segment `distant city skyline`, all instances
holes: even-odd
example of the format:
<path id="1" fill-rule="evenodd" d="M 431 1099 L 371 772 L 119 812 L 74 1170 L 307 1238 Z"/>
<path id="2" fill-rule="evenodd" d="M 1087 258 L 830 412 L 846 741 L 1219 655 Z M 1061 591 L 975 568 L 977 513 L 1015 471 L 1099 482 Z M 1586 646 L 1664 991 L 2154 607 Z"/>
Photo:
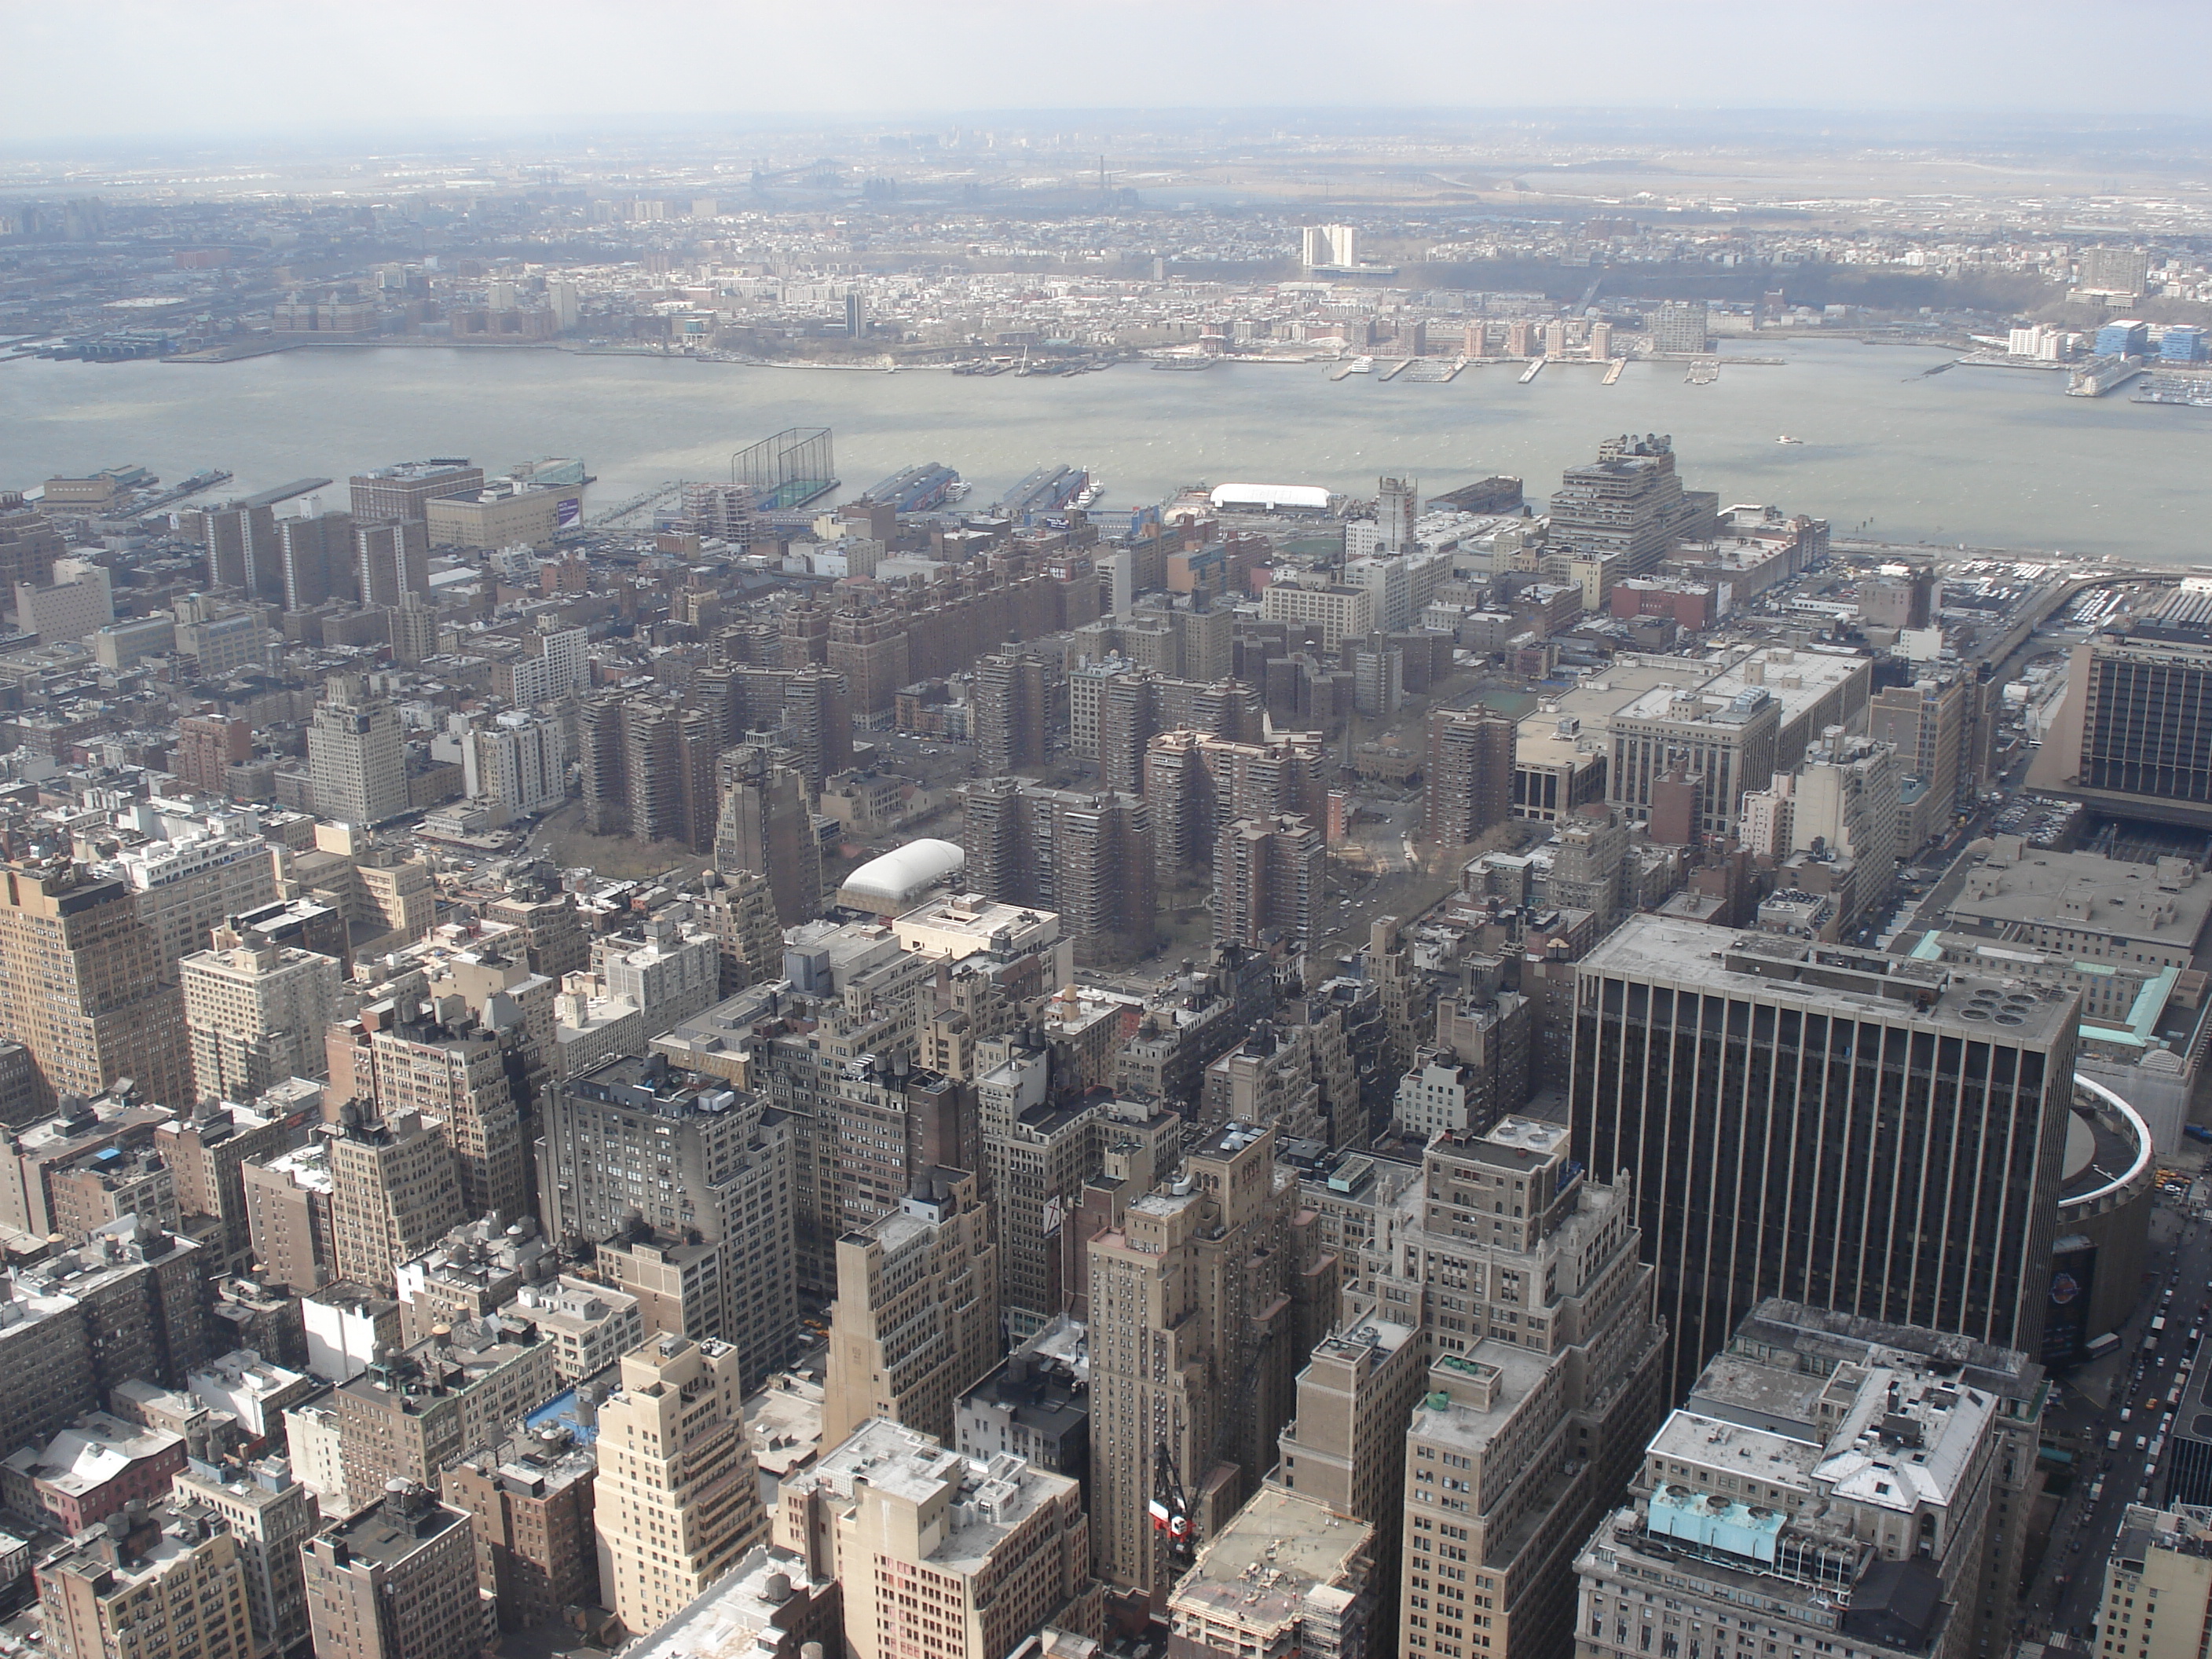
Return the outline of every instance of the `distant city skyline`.
<path id="1" fill-rule="evenodd" d="M 1846 20 L 1726 0 L 1675 7 L 1657 29 L 1650 9 L 1607 0 L 1568 8 L 1416 3 L 1364 20 L 1309 0 L 1263 7 L 1239 0 L 1178 5 L 1099 0 L 1042 9 L 988 3 L 894 4 L 863 0 L 837 9 L 833 29 L 809 9 L 678 4 L 656 10 L 649 30 L 623 8 L 563 0 L 529 9 L 525 27 L 405 0 L 365 33 L 338 12 L 231 0 L 182 7 L 138 1 L 104 10 L 95 30 L 80 8 L 5 2 L 0 13 L 21 73 L 0 117 L 0 143 L 13 150 L 90 141 L 193 141 L 281 133 L 389 135 L 415 143 L 461 134 L 562 132 L 693 116 L 742 130 L 780 119 L 947 118 L 1007 109 L 1079 120 L 1086 110 L 1279 110 L 1306 122 L 1331 111 L 1464 108 L 1472 122 L 1498 110 L 1609 107 L 2197 115 L 2202 106 L 2188 79 L 2082 75 L 2075 53 L 2033 48 L 2081 33 L 2080 14 L 2051 3 L 1858 6 Z M 2199 59 L 2212 44 L 2212 12 L 2178 0 L 2125 0 L 2098 14 L 2098 35 L 2118 45 L 2137 34 L 2169 64 Z M 752 65 L 733 77 L 715 64 Z"/>

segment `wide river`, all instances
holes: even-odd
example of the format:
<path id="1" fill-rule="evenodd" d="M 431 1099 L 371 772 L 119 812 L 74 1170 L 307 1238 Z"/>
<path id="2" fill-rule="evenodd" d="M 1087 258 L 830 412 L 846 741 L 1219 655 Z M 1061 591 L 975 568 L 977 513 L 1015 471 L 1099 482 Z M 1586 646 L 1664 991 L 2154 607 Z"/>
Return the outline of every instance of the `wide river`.
<path id="1" fill-rule="evenodd" d="M 127 461 L 173 480 L 212 465 L 236 474 L 227 493 L 247 493 L 310 475 L 340 480 L 324 504 L 342 506 L 345 476 L 368 465 L 429 455 L 468 455 L 495 469 L 544 455 L 581 455 L 599 478 L 592 504 L 607 506 L 672 478 L 726 477 L 729 452 L 787 426 L 830 426 L 848 495 L 908 464 L 940 459 L 971 480 L 980 505 L 1045 461 L 1083 465 L 1106 483 L 1105 508 L 1157 501 L 1193 481 L 1304 483 L 1370 494 L 1378 473 L 1412 474 L 1431 495 L 1494 471 L 1521 475 L 1540 506 L 1564 467 L 1590 458 L 1607 434 L 1671 432 L 1685 482 L 1723 498 L 1828 517 L 1837 533 L 1971 546 L 2051 549 L 2177 564 L 2212 562 L 2212 410 L 2066 398 L 2062 374 L 1960 368 L 1923 376 L 1941 355 L 1915 349 L 1794 339 L 1764 344 L 1786 364 L 1729 366 L 1713 385 L 1686 385 L 1680 365 L 1633 362 L 1610 388 L 1594 366 L 1553 364 L 1527 386 L 1508 365 L 1471 368 L 1449 384 L 1329 378 L 1325 366 L 1226 365 L 1205 373 L 1164 373 L 1133 364 L 1069 379 L 771 368 L 549 351 L 388 348 L 295 350 L 224 365 L 89 365 L 27 360 L 0 366 L 0 488 Z"/>

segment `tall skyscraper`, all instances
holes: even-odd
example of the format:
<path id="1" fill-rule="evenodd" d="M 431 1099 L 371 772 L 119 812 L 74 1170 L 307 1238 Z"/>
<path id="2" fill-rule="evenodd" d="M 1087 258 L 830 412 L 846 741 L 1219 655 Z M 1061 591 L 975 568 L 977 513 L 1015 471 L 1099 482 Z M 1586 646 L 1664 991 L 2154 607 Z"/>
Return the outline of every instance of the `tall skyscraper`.
<path id="1" fill-rule="evenodd" d="M 511 1218 L 534 1212 L 533 1176 L 507 1046 L 463 1010 L 453 1021 L 440 1018 L 433 1006 L 402 1002 L 383 1025 L 365 1033 L 375 1107 L 386 1121 L 403 1112 L 440 1122 L 455 1162 L 465 1213 L 471 1218 L 493 1212 Z"/>
<path id="2" fill-rule="evenodd" d="M 387 697 L 369 691 L 362 676 L 341 673 L 328 678 L 324 699 L 316 706 L 307 732 L 310 781 L 318 815 L 364 830 L 405 814 L 409 805 L 400 715 Z"/>
<path id="3" fill-rule="evenodd" d="M 1771 935 L 1744 935 L 1654 916 L 1633 916 L 1578 964 L 1571 1104 L 1577 1145 L 1594 1169 L 1626 1170 L 1633 1176 L 1645 1249 L 1658 1267 L 1661 1310 L 1674 1333 L 1678 1394 L 1756 1302 L 1770 1295 L 2034 1352 L 2039 1350 L 2073 1085 L 2078 1002 L 2070 991 L 2046 996 L 1927 963 Z"/>
<path id="4" fill-rule="evenodd" d="M 1217 943 L 1255 946 L 1262 933 L 1272 929 L 1286 939 L 1309 944 L 1316 938 L 1324 874 L 1325 845 L 1320 830 L 1304 817 L 1281 816 L 1239 819 L 1224 825 L 1218 838 L 1214 883 L 1214 936 Z"/>
<path id="5" fill-rule="evenodd" d="M 853 760 L 851 704 L 844 677 L 820 665 L 808 665 L 788 674 L 783 686 L 779 730 L 793 757 L 793 764 L 811 793 L 818 794 L 825 778 L 850 768 Z"/>
<path id="6" fill-rule="evenodd" d="M 896 688 L 913 681 L 911 643 L 907 616 L 896 609 L 839 610 L 828 616 L 823 654 L 820 659 L 846 678 L 855 710 L 872 716 L 891 709 Z M 970 653 L 988 641 L 975 639 L 958 658 L 972 662 Z M 800 642 L 787 637 L 787 649 Z M 797 620 L 787 616 L 787 626 Z M 787 666 L 800 665 L 787 659 Z"/>
<path id="7" fill-rule="evenodd" d="M 357 514 L 353 528 L 352 595 L 363 605 L 396 607 L 404 594 L 428 592 L 428 532 L 420 517 L 404 520 L 366 521 Z"/>
<path id="8" fill-rule="evenodd" d="M 1622 575 L 1640 575 L 1653 571 L 1680 539 L 1709 537 L 1717 515 L 1717 497 L 1707 492 L 1685 492 L 1676 474 L 1670 438 L 1663 434 L 1627 435 L 1602 441 L 1596 463 L 1566 469 L 1551 503 L 1551 544 L 1555 547 L 1623 555 Z"/>
<path id="9" fill-rule="evenodd" d="M 702 902 L 708 924 L 716 937 L 720 963 L 720 991 L 726 996 L 762 981 L 780 977 L 784 942 L 772 886 L 766 873 L 743 870 L 726 872 L 717 870 L 703 873 L 705 889 Z"/>
<path id="10" fill-rule="evenodd" d="M 134 1214 L 105 1226 L 85 1246 L 54 1253 L 11 1275 L 12 1321 L 0 1326 L 0 1435 L 18 1446 L 46 1438 L 64 1426 L 87 1401 L 107 1399 L 114 1389 L 135 1377 L 179 1389 L 210 1355 L 202 1248 L 196 1241 L 166 1231 L 149 1218 Z"/>
<path id="11" fill-rule="evenodd" d="M 114 861 L 124 881 L 136 896 L 139 917 L 153 932 L 155 951 L 167 964 L 207 946 L 211 933 L 234 916 L 255 911 L 277 899 L 277 850 L 240 820 L 212 817 L 190 828 L 179 827 L 173 838 L 121 849 Z"/>
<path id="12" fill-rule="evenodd" d="M 328 1133 L 334 1278 L 392 1294 L 398 1265 L 420 1255 L 468 1218 L 454 1154 L 442 1123 L 427 1123 L 414 1111 L 398 1109 L 384 1119 L 364 1119 L 359 1107 L 342 1108 L 342 1122 Z"/>
<path id="13" fill-rule="evenodd" d="M 957 1399 L 988 1373 L 1000 1358 L 1000 1265 L 993 1211 L 978 1200 L 974 1174 L 941 1168 L 921 1179 L 897 1211 L 837 1241 L 837 1295 L 832 1311 L 823 1419 L 823 1443 L 839 1442 L 872 1418 L 890 1418 L 927 1434 L 951 1437 Z"/>
<path id="14" fill-rule="evenodd" d="M 1368 1629 L 1368 1652 L 1376 1655 L 1397 1652 L 1399 1586 L 1408 1424 L 1425 1388 L 1427 1363 L 1422 1335 L 1402 1308 L 1396 1317 L 1383 1316 L 1370 1298 L 1347 1296 L 1342 1324 L 1319 1344 L 1297 1378 L 1297 1415 L 1279 1438 L 1279 1462 L 1276 1478 L 1284 1487 L 1326 1506 L 1328 1512 L 1370 1522 L 1373 1609 Z"/>
<path id="15" fill-rule="evenodd" d="M 640 1228 L 666 1237 L 732 1247 L 720 1272 L 690 1273 L 703 1304 L 673 1327 L 690 1335 L 739 1340 L 748 1388 L 790 1360 L 797 1333 L 793 1221 L 795 1125 L 758 1095 L 678 1067 L 659 1054 L 611 1058 L 550 1091 L 544 1099 L 540 1200 L 549 1231 L 563 1248 L 611 1240 L 629 1249 Z"/>
<path id="16" fill-rule="evenodd" d="M 1929 797 L 1923 836 L 1933 835 L 1949 823 L 1954 811 L 1968 811 L 1989 786 L 1992 730 L 1991 702 L 1998 689 L 1966 672 L 1923 678 L 1910 686 L 1887 688 L 1869 699 L 1868 735 L 1896 747 L 1903 775 L 1925 782 Z M 1920 842 L 1902 843 L 1899 854 L 1909 857 Z"/>
<path id="17" fill-rule="evenodd" d="M 763 745 L 744 744 L 724 755 L 720 764 L 720 807 L 714 839 L 714 866 L 726 875 L 746 870 L 767 877 L 774 896 L 778 919 L 787 927 L 813 919 L 823 907 L 820 843 L 814 831 L 803 778 Z"/>
<path id="18" fill-rule="evenodd" d="M 1228 740 L 1256 744 L 1265 741 L 1266 714 L 1260 690 L 1232 678 L 1209 682 L 1167 678 L 1151 672 L 1125 672 L 1088 679 L 1083 689 L 1085 698 L 1095 693 L 1089 713 L 1070 687 L 1071 742 L 1080 741 L 1086 728 L 1100 765 L 1100 780 L 1107 788 L 1128 794 L 1141 792 L 1148 744 L 1163 732 L 1188 730 Z"/>
<path id="19" fill-rule="evenodd" d="M 782 1484 L 775 1523 L 776 1542 L 806 1561 L 813 1576 L 842 1581 L 845 1643 L 850 1659 L 998 1659 L 1023 1649 L 1024 1640 L 1047 1625 L 1094 1644 L 1101 1632 L 1099 1587 L 1091 1576 L 1088 1534 L 1077 1481 L 1037 1468 L 1012 1452 L 979 1462 L 945 1448 L 939 1437 L 880 1418 L 866 1423 Z"/>
<path id="20" fill-rule="evenodd" d="M 348 1516 L 332 1521 L 305 1547 L 304 1561 L 313 1650 L 319 1659 L 470 1659 L 482 1646 L 483 1631 L 470 1517 L 441 1504 L 419 1486 L 398 1481 L 391 1490 Z"/>
<path id="21" fill-rule="evenodd" d="M 1847 936 L 1856 932 L 1860 920 L 1887 899 L 1894 884 L 1899 853 L 1897 825 L 1900 813 L 1900 778 L 1896 751 L 1887 742 L 1838 735 L 1816 741 L 1795 772 L 1777 775 L 1765 791 L 1747 792 L 1743 805 L 1742 842 L 1753 854 L 1771 857 L 1789 884 L 1821 894 L 1834 908 L 1830 936 Z"/>
<path id="22" fill-rule="evenodd" d="M 324 1030 L 337 1012 L 341 981 L 339 964 L 332 958 L 295 947 L 245 942 L 227 928 L 214 934 L 214 947 L 183 957 L 177 963 L 197 1094 L 244 1103 L 254 1102 L 269 1088 L 291 1076 L 314 1078 L 326 1072 Z"/>
<path id="23" fill-rule="evenodd" d="M 418 666 L 437 653 L 441 625 L 440 615 L 422 593 L 411 591 L 401 593 L 398 603 L 390 610 L 389 626 L 394 660 L 404 666 Z"/>
<path id="24" fill-rule="evenodd" d="M 1668 354 L 1699 354 L 1708 349 L 1710 319 L 1708 305 L 1703 301 L 1663 302 L 1651 318 L 1650 326 L 1651 345 L 1656 351 Z"/>
<path id="25" fill-rule="evenodd" d="M 1084 1096 L 1066 1085 L 1050 1090 L 1046 1080 L 1056 1060 L 1048 1049 L 1030 1046 L 1017 1031 L 977 1043 L 981 1076 L 976 1085 L 983 1161 L 997 1217 L 1001 1314 L 1008 1335 L 1024 1341 L 1064 1314 L 1071 1298 L 1069 1242 L 1064 1218 L 1079 1206 L 1085 1183 L 1097 1175 L 1107 1150 L 1132 1138 L 1172 1133 L 1146 1103 Z"/>
<path id="26" fill-rule="evenodd" d="M 574 902 L 566 891 L 548 891 L 535 871 L 515 878 L 506 894 L 484 906 L 484 919 L 520 928 L 528 970 L 557 982 L 565 974 L 586 967 L 591 949 Z"/>
<path id="27" fill-rule="evenodd" d="M 1147 807 L 1139 798 L 1107 791 L 1088 793 L 1049 789 L 1012 776 L 976 780 L 966 787 L 963 879 L 986 898 L 1002 903 L 1036 906 L 1057 911 L 1079 966 L 1135 959 L 1150 953 L 1156 930 L 1156 857 Z"/>
<path id="28" fill-rule="evenodd" d="M 140 918 L 137 896 L 124 880 L 94 878 L 83 867 L 64 860 L 0 869 L 0 1029 L 27 1049 L 36 1066 L 40 1099 L 49 1110 L 60 1092 L 95 1098 L 121 1077 L 132 1079 L 142 1097 L 167 1103 L 191 1099 L 191 1074 L 180 993 L 167 978 L 154 933 Z"/>
<path id="29" fill-rule="evenodd" d="M 1101 1577 L 1162 1601 L 1174 1582 L 1168 1547 L 1173 1524 L 1208 1538 L 1231 1518 L 1276 1457 L 1275 1439 L 1294 1409 L 1296 1374 L 1337 1311 L 1337 1261 L 1320 1249 L 1315 1218 L 1298 1210 L 1297 1186 L 1275 1180 L 1275 1129 L 1232 1126 L 1188 1151 L 1180 1178 L 1127 1204 L 1116 1224 L 1088 1241 L 1087 1264 L 1091 1361 L 1091 1511 Z M 1154 1498 L 1182 1514 L 1156 1524 Z"/>
<path id="30" fill-rule="evenodd" d="M 356 596 L 359 580 L 352 516 L 343 512 L 279 520 L 275 524 L 281 591 L 277 598 L 285 611 L 308 611 L 332 599 L 350 599 Z"/>
<path id="31" fill-rule="evenodd" d="M 2079 258 L 2079 286 L 2086 290 L 2139 297 L 2148 290 L 2150 255 L 2147 251 L 2098 246 L 2081 250 Z"/>
<path id="32" fill-rule="evenodd" d="M 582 775 L 585 825 L 589 833 L 677 842 L 697 853 L 712 846 L 717 807 L 716 763 L 724 746 L 716 719 L 706 709 L 680 708 L 659 698 L 611 695 L 586 702 L 577 718 L 577 750 Z"/>
<path id="33" fill-rule="evenodd" d="M 1606 932 L 1633 906 L 1633 869 L 1629 831 L 1620 815 L 1602 803 L 1591 802 L 1561 819 L 1553 852 L 1553 872 L 1546 890 L 1547 903 L 1553 907 L 1587 909 L 1594 915 L 1600 934 Z"/>
<path id="34" fill-rule="evenodd" d="M 987 776 L 1045 764 L 1054 725 L 1053 703 L 1057 677 L 1046 661 L 1023 651 L 986 655 L 976 663 L 974 714 L 977 763 Z"/>
<path id="35" fill-rule="evenodd" d="M 1654 837 L 1676 844 L 1724 841 L 1738 835 L 1745 792 L 1766 788 L 1773 777 L 1781 741 L 1782 707 L 1771 692 L 1756 686 L 1721 695 L 1660 685 L 1643 694 L 1607 719 L 1612 752 L 1607 779 L 1607 801 L 1632 822 L 1650 824 Z"/>
<path id="36" fill-rule="evenodd" d="M 181 1216 L 214 1219 L 222 1224 L 211 1231 L 196 1224 L 195 1231 L 233 1271 L 243 1271 L 251 1261 L 250 1221 L 242 1167 L 247 1159 L 278 1156 L 294 1137 L 282 1114 L 269 1115 L 204 1095 L 191 1109 L 155 1127 L 154 1142 L 170 1173 Z"/>
<path id="37" fill-rule="evenodd" d="M 1508 1116 L 1480 1136 L 1437 1136 L 1425 1152 L 1421 1177 L 1377 1212 L 1364 1257 L 1379 1319 L 1418 1328 L 1425 1389 L 1403 1435 L 1401 1517 L 1378 1520 L 1377 1560 L 1398 1555 L 1399 1652 L 1447 1659 L 1453 1652 L 1553 1656 L 1566 1647 L 1571 1605 L 1568 1567 L 1577 1543 L 1616 1496 L 1663 1404 L 1665 1334 L 1653 1315 L 1653 1272 L 1638 1259 L 1632 1190 L 1586 1181 L 1566 1130 L 1556 1123 Z"/>
<path id="38" fill-rule="evenodd" d="M 1350 268 L 1355 264 L 1356 228 L 1340 224 L 1304 227 L 1302 232 L 1302 263 L 1310 269 Z"/>
<path id="39" fill-rule="evenodd" d="M 1152 737 L 1143 757 L 1143 789 L 1163 880 L 1175 880 L 1208 868 L 1215 854 L 1221 826 L 1235 820 L 1294 813 L 1318 824 L 1327 812 L 1326 756 L 1317 737 L 1299 733 L 1259 743 L 1245 743 L 1183 728 Z"/>
<path id="40" fill-rule="evenodd" d="M 320 1288 L 332 1276 L 335 1251 L 332 1231 L 331 1181 L 326 1143 L 318 1139 L 283 1156 L 245 1161 L 240 1169 L 256 1280 L 294 1295 L 306 1296 Z"/>
<path id="41" fill-rule="evenodd" d="M 600 1593 L 629 1632 L 642 1636 L 672 1618 L 765 1538 L 768 1522 L 759 1493 L 757 1466 L 742 1417 L 738 1353 L 729 1343 L 663 1335 L 623 1358 L 618 1389 L 599 1408 L 594 1512 L 603 1570 Z"/>
<path id="42" fill-rule="evenodd" d="M 283 603 L 284 599 L 283 544 L 279 526 L 271 507 L 236 503 L 228 507 L 189 510 L 179 517 L 185 534 L 201 544 L 208 554 L 208 585 L 229 590 L 250 601 Z"/>
<path id="43" fill-rule="evenodd" d="M 1466 709 L 1437 709 L 1430 714 L 1425 802 L 1425 838 L 1443 848 L 1467 845 L 1505 822 L 1511 811 L 1516 727 L 1510 719 L 1482 704 Z"/>
<path id="44" fill-rule="evenodd" d="M 465 790 L 469 796 L 491 808 L 500 823 L 557 810 L 566 799 L 568 749 L 566 728 L 560 720 L 520 711 L 506 711 L 483 725 L 463 726 L 460 739 Z"/>
<path id="45" fill-rule="evenodd" d="M 587 630 L 580 628 L 564 628 L 526 637 L 526 653 L 507 664 L 507 685 L 512 702 L 525 708 L 586 690 L 591 682 Z"/>
<path id="46" fill-rule="evenodd" d="M 2051 788 L 2117 816 L 2212 827 L 2212 595 L 2177 588 L 2156 610 L 2124 628 L 2100 632 L 2074 648 L 2065 703 L 2027 777 L 2031 787 Z"/>
<path id="47" fill-rule="evenodd" d="M 1419 483 L 1413 478 L 1383 477 L 1379 482 L 1375 526 L 1382 544 L 1381 551 L 1387 556 L 1408 553 L 1413 550 L 1415 524 L 1419 516 Z"/>
<path id="48" fill-rule="evenodd" d="M 241 1468 L 220 1468 L 195 1459 L 174 1477 L 173 1490 L 179 1499 L 204 1506 L 226 1525 L 239 1550 L 251 1626 L 259 1644 L 281 1653 L 291 1650 L 310 1636 L 301 1547 L 318 1528 L 321 1518 L 315 1494 L 293 1476 L 288 1462 L 273 1455 Z"/>

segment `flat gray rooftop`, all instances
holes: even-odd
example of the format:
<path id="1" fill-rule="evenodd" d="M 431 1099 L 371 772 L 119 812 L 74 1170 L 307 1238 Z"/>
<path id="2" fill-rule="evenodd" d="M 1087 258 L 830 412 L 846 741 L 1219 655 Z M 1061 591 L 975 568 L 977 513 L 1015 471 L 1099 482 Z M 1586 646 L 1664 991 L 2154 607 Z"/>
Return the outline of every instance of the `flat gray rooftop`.
<path id="1" fill-rule="evenodd" d="M 1785 1005 L 1795 1003 L 1814 1013 L 1876 1016 L 1892 1023 L 1917 1017 L 1931 1025 L 1990 1041 L 2030 1045 L 2051 1041 L 2066 1030 L 2076 1003 L 2072 994 L 2044 995 L 2017 982 L 1977 975 L 1880 951 L 1819 945 L 1781 935 L 1745 933 L 1662 915 L 1638 915 L 1599 944 L 1579 965 L 1584 975 L 1616 975 L 1698 992 Z"/>

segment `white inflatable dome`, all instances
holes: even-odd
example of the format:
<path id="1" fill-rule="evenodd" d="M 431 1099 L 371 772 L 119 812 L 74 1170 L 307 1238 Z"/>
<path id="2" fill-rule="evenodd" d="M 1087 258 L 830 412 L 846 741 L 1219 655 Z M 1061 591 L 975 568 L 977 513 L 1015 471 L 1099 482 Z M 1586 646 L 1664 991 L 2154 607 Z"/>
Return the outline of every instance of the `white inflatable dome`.
<path id="1" fill-rule="evenodd" d="M 938 839 L 922 838 L 905 844 L 858 867 L 846 878 L 839 895 L 868 902 L 871 908 L 901 908 L 963 868 L 965 851 L 958 845 Z"/>

